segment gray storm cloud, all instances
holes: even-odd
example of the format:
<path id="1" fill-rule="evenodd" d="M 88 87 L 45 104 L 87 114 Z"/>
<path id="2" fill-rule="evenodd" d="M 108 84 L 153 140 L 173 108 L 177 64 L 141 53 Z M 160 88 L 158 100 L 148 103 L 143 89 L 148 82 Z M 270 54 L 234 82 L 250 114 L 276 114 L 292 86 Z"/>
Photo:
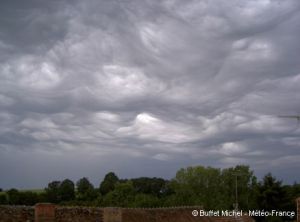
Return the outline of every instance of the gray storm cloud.
<path id="1" fill-rule="evenodd" d="M 84 176 L 93 177 L 96 184 L 111 169 L 122 177 L 145 176 L 155 176 L 172 177 L 180 167 L 197 164 L 225 167 L 237 164 L 248 164 L 260 174 L 271 171 L 286 181 L 299 180 L 299 164 L 300 150 L 299 127 L 296 120 L 278 118 L 278 115 L 299 114 L 300 74 L 300 47 L 298 43 L 300 32 L 300 3 L 296 0 L 279 1 L 275 0 L 231 1 L 183 1 L 175 0 L 153 1 L 62 1 L 32 1 L 20 4 L 16 1 L 6 1 L 1 8 L 0 36 L 0 163 L 1 187 L 34 187 L 45 186 L 51 179 L 69 177 L 75 180 Z"/>

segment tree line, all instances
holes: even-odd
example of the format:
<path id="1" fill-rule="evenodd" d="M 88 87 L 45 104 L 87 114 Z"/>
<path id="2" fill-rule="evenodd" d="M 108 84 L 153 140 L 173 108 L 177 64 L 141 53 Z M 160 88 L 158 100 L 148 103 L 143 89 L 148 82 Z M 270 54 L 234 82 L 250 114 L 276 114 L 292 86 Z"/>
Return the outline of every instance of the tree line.
<path id="1" fill-rule="evenodd" d="M 49 202 L 61 205 L 69 205 L 111 207 L 157 207 L 180 206 L 201 206 L 205 209 L 210 210 L 226 210 L 234 209 L 238 203 L 238 209 L 247 210 L 257 209 L 268 210 L 295 210 L 295 199 L 300 196 L 300 183 L 295 183 L 292 185 L 284 185 L 270 173 L 266 174 L 260 182 L 248 166 L 242 165 L 223 169 L 210 167 L 198 166 L 183 168 L 177 171 L 176 176 L 170 180 L 166 180 L 162 178 L 153 178 L 143 177 L 128 179 L 119 179 L 117 175 L 113 172 L 108 172 L 97 188 L 85 177 L 81 178 L 75 184 L 71 179 L 66 179 L 62 181 L 54 181 L 50 182 L 43 192 L 23 191 L 19 191 L 15 188 L 0 192 L 0 204 L 21 205 L 33 205 L 39 202 Z"/>

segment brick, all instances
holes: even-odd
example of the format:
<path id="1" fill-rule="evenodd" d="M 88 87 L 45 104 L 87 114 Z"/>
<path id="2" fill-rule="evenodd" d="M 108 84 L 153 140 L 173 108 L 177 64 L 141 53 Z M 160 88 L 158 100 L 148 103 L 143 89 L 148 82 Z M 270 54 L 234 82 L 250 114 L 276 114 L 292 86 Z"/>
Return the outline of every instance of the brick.
<path id="1" fill-rule="evenodd" d="M 35 222 L 55 222 L 55 206 L 54 204 L 46 203 L 40 203 L 35 205 Z"/>

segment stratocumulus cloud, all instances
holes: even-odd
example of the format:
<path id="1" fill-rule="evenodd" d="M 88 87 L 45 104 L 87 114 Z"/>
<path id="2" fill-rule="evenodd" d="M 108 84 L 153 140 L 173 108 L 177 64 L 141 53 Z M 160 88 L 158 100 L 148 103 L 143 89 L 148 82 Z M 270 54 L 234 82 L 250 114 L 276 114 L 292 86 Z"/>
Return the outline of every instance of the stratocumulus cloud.
<path id="1" fill-rule="evenodd" d="M 277 115 L 294 115 L 300 112 L 299 98 L 300 92 L 300 46 L 298 42 L 300 34 L 300 2 L 296 0 L 210 1 L 183 1 L 175 0 L 153 1 L 148 0 L 138 1 L 99 0 L 75 1 L 41 1 L 32 0 L 21 3 L 14 1 L 4 1 L 0 10 L 0 162 L 1 187 L 43 187 L 52 179 L 69 177 L 74 180 L 84 176 L 92 177 L 96 184 L 108 171 L 114 171 L 122 177 L 147 176 L 172 177 L 180 167 L 197 164 L 224 167 L 240 164 L 248 164 L 261 175 L 270 171 L 286 181 L 299 180 L 300 174 L 296 169 L 300 167 L 299 128 L 296 120 L 281 118 Z"/>

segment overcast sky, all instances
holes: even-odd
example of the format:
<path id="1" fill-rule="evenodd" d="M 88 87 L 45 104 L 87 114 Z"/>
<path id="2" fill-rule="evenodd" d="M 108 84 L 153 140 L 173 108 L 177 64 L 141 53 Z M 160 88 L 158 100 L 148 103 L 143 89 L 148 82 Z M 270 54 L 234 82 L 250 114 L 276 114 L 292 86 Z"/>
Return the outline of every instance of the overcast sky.
<path id="1" fill-rule="evenodd" d="M 300 0 L 186 0 L 87 0 L 83 1 L 59 0 L 1 0 L 0 7 L 0 188 L 44 188 L 50 181 L 71 178 L 74 182 L 85 175 L 97 186 L 107 172 L 113 171 L 122 179 L 142 176 L 172 178 L 181 167 L 200 165 L 224 168 L 242 164 L 250 165 L 258 177 L 270 172 L 287 183 L 300 182 L 300 126 L 295 119 L 278 118 L 278 115 L 300 115 Z"/>

